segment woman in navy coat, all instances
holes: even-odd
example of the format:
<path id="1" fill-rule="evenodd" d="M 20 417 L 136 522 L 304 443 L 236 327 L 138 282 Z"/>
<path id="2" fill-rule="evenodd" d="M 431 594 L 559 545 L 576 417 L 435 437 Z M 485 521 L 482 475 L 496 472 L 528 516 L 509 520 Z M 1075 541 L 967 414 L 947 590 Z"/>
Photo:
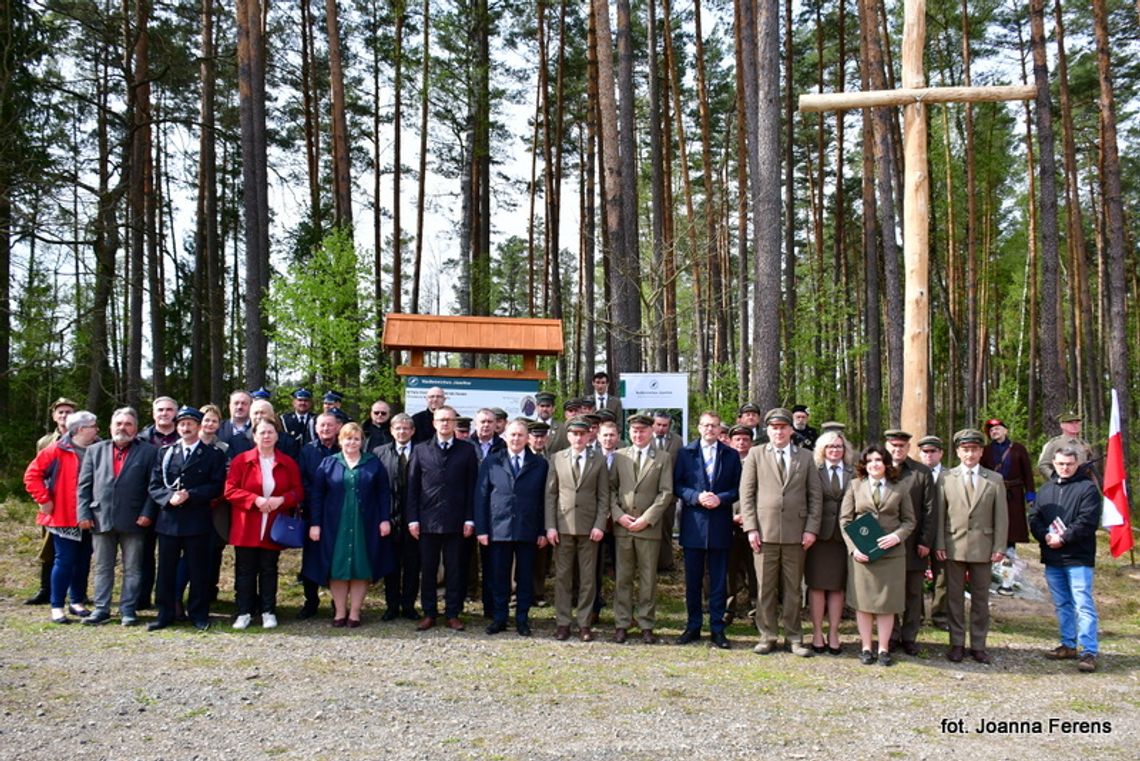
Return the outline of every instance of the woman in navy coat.
<path id="1" fill-rule="evenodd" d="M 354 422 L 343 426 L 338 435 L 341 451 L 322 460 L 313 481 L 310 505 L 310 539 L 319 543 L 321 577 L 311 580 L 329 586 L 334 604 L 333 627 L 358 627 L 361 622 L 361 609 L 368 586 L 392 571 L 392 554 L 385 539 L 390 533 L 390 490 L 387 473 L 377 457 L 362 450 L 364 438 L 362 428 Z"/>

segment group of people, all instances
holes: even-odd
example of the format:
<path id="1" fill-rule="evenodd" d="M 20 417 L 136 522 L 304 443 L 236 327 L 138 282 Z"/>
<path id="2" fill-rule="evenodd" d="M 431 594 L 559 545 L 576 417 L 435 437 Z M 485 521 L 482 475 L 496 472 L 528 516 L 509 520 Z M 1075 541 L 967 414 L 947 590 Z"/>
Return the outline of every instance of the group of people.
<path id="1" fill-rule="evenodd" d="M 666 412 L 625 416 L 604 372 L 595 375 L 592 394 L 563 403 L 564 419 L 555 420 L 553 393 L 536 394 L 536 419 L 511 419 L 503 409 L 482 409 L 466 420 L 433 387 L 421 412 L 394 414 L 383 399 L 371 404 L 364 426 L 349 420 L 335 391 L 326 394 L 319 414 L 307 388 L 294 391 L 291 412 L 278 416 L 264 391 L 231 393 L 227 420 L 216 406 L 181 407 L 165 396 L 153 401 L 154 422 L 141 430 L 137 412 L 124 406 L 111 415 L 111 438 L 99 441 L 96 417 L 65 398 L 52 405 L 57 431 L 43 440 L 24 477 L 46 535 L 44 590 L 30 602 L 49 602 L 53 622 L 109 622 L 116 561 L 121 554 L 120 621 L 133 626 L 152 595 L 158 612 L 147 628 L 159 631 L 182 619 L 205 631 L 226 545 L 234 545 L 235 629 L 277 627 L 278 560 L 283 547 L 301 545 L 305 600 L 299 618 L 318 614 L 321 586 L 330 589 L 333 627 L 358 628 L 368 587 L 383 578 L 387 621 L 406 617 L 422 632 L 439 625 L 462 631 L 465 597 L 481 596 L 490 636 L 507 629 L 514 597 L 514 629 L 531 636 L 530 609 L 545 600 L 546 581 L 552 570 L 556 639 L 594 640 L 605 560 L 613 563 L 613 642 L 656 642 L 657 575 L 672 562 L 675 524 L 684 563 L 686 622 L 677 645 L 700 641 L 707 611 L 711 645 L 729 649 L 726 626 L 747 607 L 755 617 L 760 655 L 786 649 L 799 656 L 842 653 L 839 625 L 845 606 L 855 609 L 862 663 L 891 666 L 896 653 L 918 654 L 927 566 L 936 576 L 932 623 L 950 628 L 950 661 L 967 657 L 966 589 L 970 595 L 969 656 L 986 664 L 991 567 L 1031 534 L 1039 541 L 1061 628 L 1061 643 L 1049 657 L 1078 660 L 1083 672 L 1097 668 L 1096 614 L 1091 589 L 1100 492 L 1082 467 L 1090 453 L 1069 416 L 1063 436 L 1049 443 L 1039 464 L 1049 481 L 1035 492 L 1027 454 L 998 419 L 953 435 L 958 467 L 942 467 L 943 442 L 931 434 L 916 441 L 920 461 L 911 457 L 912 434 L 896 429 L 857 453 L 835 421 L 812 430 L 806 407 L 760 409 L 745 403 L 731 426 L 712 411 L 700 414 L 697 439 L 685 445 Z M 812 630 L 806 643 L 801 621 L 805 586 Z M 93 610 L 84 605 L 91 558 L 94 566 Z M 1027 521 L 1025 500 L 1035 503 Z"/>

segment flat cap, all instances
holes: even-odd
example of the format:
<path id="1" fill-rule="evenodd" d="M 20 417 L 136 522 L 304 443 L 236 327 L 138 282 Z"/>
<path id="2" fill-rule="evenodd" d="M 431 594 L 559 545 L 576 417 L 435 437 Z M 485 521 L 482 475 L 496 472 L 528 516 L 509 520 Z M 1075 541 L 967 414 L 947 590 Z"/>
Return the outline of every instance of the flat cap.
<path id="1" fill-rule="evenodd" d="M 911 433 L 900 429 L 889 429 L 883 432 L 884 440 L 898 440 L 909 441 L 913 436 Z"/>
<path id="2" fill-rule="evenodd" d="M 782 422 L 789 425 L 793 423 L 792 413 L 785 408 L 778 407 L 768 411 L 764 418 L 765 425 L 775 422 Z"/>
<path id="3" fill-rule="evenodd" d="M 553 405 L 555 402 L 555 394 L 550 392 L 539 392 L 534 395 L 537 404 L 549 404 Z"/>
<path id="4" fill-rule="evenodd" d="M 917 446 L 921 449 L 925 447 L 933 447 L 944 451 L 944 445 L 941 439 L 935 435 L 927 435 L 917 441 Z"/>
<path id="5" fill-rule="evenodd" d="M 747 413 L 753 413 L 760 414 L 761 410 L 755 403 L 747 402 L 739 407 L 737 414 L 740 415 Z"/>
<path id="6" fill-rule="evenodd" d="M 746 435 L 751 441 L 753 437 L 753 432 L 751 428 L 743 425 L 734 425 L 729 429 L 728 434 L 730 437 L 734 437 L 738 435 Z"/>
<path id="7" fill-rule="evenodd" d="M 591 428 L 592 424 L 590 420 L 587 416 L 580 415 L 572 418 L 567 422 L 567 431 L 587 431 Z"/>
<path id="8" fill-rule="evenodd" d="M 1082 420 L 1082 416 L 1074 410 L 1069 412 L 1065 413 L 1058 416 L 1058 423 L 1079 422 Z"/>
<path id="9" fill-rule="evenodd" d="M 639 413 L 631 415 L 627 419 L 627 424 L 630 426 L 636 425 L 647 426 L 653 426 L 653 418 L 646 414 Z"/>
<path id="10" fill-rule="evenodd" d="M 546 435 L 550 432 L 550 427 L 548 423 L 540 421 L 529 421 L 527 424 L 528 433 L 532 435 Z"/>
<path id="11" fill-rule="evenodd" d="M 985 437 L 981 431 L 975 429 L 968 428 L 957 431 L 954 435 L 953 440 L 954 446 L 957 447 L 969 444 L 975 444 L 981 446 L 985 445 Z"/>
<path id="12" fill-rule="evenodd" d="M 64 397 L 60 397 L 51 404 L 50 409 L 53 413 L 59 406 L 69 406 L 74 409 L 78 409 L 79 405 L 71 399 Z"/>

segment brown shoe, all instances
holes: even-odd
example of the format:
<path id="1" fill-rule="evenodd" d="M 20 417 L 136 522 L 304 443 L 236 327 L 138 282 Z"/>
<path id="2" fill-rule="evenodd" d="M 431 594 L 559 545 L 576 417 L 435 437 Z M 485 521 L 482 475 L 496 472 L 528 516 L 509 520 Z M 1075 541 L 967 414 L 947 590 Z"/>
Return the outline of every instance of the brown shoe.
<path id="1" fill-rule="evenodd" d="M 975 661 L 981 664 L 988 665 L 992 664 L 992 658 L 985 649 L 971 649 L 970 654 Z"/>
<path id="2" fill-rule="evenodd" d="M 570 631 L 569 626 L 557 626 L 555 634 L 555 639 L 559 641 L 564 641 L 568 640 L 570 635 Z"/>
<path id="3" fill-rule="evenodd" d="M 641 638 L 644 644 L 652 645 L 658 643 L 658 638 L 651 629 L 643 629 L 641 632 Z"/>
<path id="4" fill-rule="evenodd" d="M 589 626 L 596 626 L 599 620 L 599 615 L 598 611 L 592 611 L 588 619 Z"/>
<path id="5" fill-rule="evenodd" d="M 1078 653 L 1076 649 L 1061 645 L 1056 648 L 1045 653 L 1045 657 L 1052 660 L 1066 660 L 1077 659 Z"/>
<path id="6" fill-rule="evenodd" d="M 425 631 L 434 627 L 436 623 L 436 618 L 431 616 L 424 616 L 417 624 L 416 629 L 419 631 Z"/>
<path id="7" fill-rule="evenodd" d="M 1092 673 L 1096 671 L 1097 667 L 1096 655 L 1086 652 L 1080 656 L 1079 662 L 1077 667 L 1080 672 L 1085 673 Z"/>
<path id="8" fill-rule="evenodd" d="M 458 617 L 447 618 L 447 626 L 453 631 L 463 631 L 466 627 Z"/>
<path id="9" fill-rule="evenodd" d="M 960 645 L 956 645 L 951 647 L 947 654 L 948 660 L 955 663 L 958 663 L 963 661 L 965 653 L 964 647 Z"/>
<path id="10" fill-rule="evenodd" d="M 594 636 L 590 626 L 580 627 L 579 635 L 581 642 L 590 642 L 594 640 Z"/>
<path id="11" fill-rule="evenodd" d="M 622 644 L 627 641 L 628 633 L 628 629 L 619 627 L 615 629 L 615 632 L 613 638 L 613 643 Z"/>

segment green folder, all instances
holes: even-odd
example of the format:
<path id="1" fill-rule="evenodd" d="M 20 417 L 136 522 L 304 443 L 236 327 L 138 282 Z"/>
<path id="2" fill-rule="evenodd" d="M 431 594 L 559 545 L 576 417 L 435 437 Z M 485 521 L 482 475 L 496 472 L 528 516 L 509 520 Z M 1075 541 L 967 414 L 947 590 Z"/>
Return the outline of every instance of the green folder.
<path id="1" fill-rule="evenodd" d="M 859 551 L 866 555 L 870 561 L 874 561 L 886 552 L 878 546 L 877 540 L 885 534 L 872 513 L 867 512 L 862 514 L 844 528 L 844 530 Z"/>

